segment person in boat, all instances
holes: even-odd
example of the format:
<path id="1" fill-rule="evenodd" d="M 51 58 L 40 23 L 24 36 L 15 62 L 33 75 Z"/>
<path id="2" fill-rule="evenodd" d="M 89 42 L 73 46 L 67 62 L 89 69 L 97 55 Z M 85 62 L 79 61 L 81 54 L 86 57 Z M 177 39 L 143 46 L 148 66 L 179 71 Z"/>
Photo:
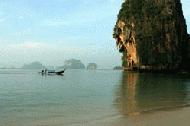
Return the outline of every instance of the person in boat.
<path id="1" fill-rule="evenodd" d="M 44 74 L 44 70 L 42 70 L 41 73 Z"/>

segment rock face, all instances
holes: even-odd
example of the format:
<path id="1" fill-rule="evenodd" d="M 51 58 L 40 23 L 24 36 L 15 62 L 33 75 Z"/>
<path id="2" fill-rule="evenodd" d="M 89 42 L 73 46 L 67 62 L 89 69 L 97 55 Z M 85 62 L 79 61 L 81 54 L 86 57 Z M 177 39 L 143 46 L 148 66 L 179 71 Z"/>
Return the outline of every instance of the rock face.
<path id="1" fill-rule="evenodd" d="M 190 63 L 190 48 L 189 50 L 190 44 L 189 36 L 187 33 L 187 28 L 185 20 L 183 15 L 182 6 L 180 0 L 125 0 L 123 3 L 118 15 L 118 19 L 114 28 L 113 36 L 116 40 L 117 47 L 118 47 L 120 52 L 123 53 L 123 66 L 127 68 L 151 69 L 152 70 L 174 70 L 185 69 L 189 68 L 188 63 Z"/>
<path id="2" fill-rule="evenodd" d="M 188 43 L 189 45 L 186 47 L 190 47 L 190 34 L 188 36 Z M 188 57 L 190 57 L 190 48 L 188 48 Z M 188 60 L 187 65 L 189 65 L 190 64 L 190 60 Z M 187 67 L 189 71 L 190 71 L 190 68 L 188 67 Z"/>

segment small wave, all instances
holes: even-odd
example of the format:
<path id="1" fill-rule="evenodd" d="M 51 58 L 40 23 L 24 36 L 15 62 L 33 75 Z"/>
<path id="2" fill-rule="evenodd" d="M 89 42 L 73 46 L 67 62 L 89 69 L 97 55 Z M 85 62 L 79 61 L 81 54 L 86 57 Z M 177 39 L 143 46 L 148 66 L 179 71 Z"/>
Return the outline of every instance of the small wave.
<path id="1" fill-rule="evenodd" d="M 86 126 L 91 125 L 95 125 L 95 124 L 107 121 L 110 121 L 116 119 L 123 117 L 122 116 L 118 114 L 111 114 L 113 115 L 108 115 L 104 117 L 94 118 L 96 119 L 91 120 L 87 120 L 78 122 L 68 123 L 67 126 L 84 126 L 85 123 Z"/>
<path id="2" fill-rule="evenodd" d="M 28 74 L 26 73 L 18 73 L 6 72 L 0 72 L 0 74 Z"/>
<path id="3" fill-rule="evenodd" d="M 11 75 L 15 74 L 13 75 L 19 75 L 20 74 L 22 75 L 27 74 L 31 74 L 29 75 L 33 74 L 37 74 L 35 73 L 23 72 L 0 72 L 1 75 L 6 74 Z"/>
<path id="4" fill-rule="evenodd" d="M 188 107 L 190 107 L 190 104 L 183 104 L 183 105 L 169 106 L 164 107 L 160 107 L 149 109 L 144 110 L 140 111 L 141 114 L 146 113 L 150 113 L 160 111 L 168 111 L 172 110 L 177 109 Z"/>

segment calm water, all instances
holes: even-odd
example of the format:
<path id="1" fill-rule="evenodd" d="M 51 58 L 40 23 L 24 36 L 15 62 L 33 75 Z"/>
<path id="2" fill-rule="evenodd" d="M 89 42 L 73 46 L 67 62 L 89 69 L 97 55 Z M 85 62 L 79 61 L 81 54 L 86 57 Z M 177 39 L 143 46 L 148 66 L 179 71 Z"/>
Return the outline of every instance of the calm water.
<path id="1" fill-rule="evenodd" d="M 64 76 L 42 76 L 35 71 L 25 70 L 0 70 L 0 126 L 74 126 L 83 125 L 87 126 L 92 123 L 96 124 L 97 121 L 110 119 L 119 117 L 126 118 L 134 114 L 143 114 L 151 112 L 158 112 L 156 111 L 188 107 L 190 104 L 190 79 L 189 75 L 174 75 L 152 74 L 147 74 L 129 73 L 120 71 L 104 70 L 91 71 L 83 70 L 67 70 Z"/>

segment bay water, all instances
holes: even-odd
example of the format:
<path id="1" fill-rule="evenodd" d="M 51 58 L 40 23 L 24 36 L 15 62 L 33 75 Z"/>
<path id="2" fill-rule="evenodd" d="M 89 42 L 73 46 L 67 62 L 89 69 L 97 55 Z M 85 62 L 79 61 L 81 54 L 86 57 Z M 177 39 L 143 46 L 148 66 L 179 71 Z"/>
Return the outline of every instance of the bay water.
<path id="1" fill-rule="evenodd" d="M 139 73 L 128 72 L 109 70 L 66 70 L 64 76 L 59 76 L 55 75 L 49 76 L 39 74 L 37 70 L 7 69 L 0 69 L 0 126 L 86 126 L 95 125 L 98 123 L 103 126 L 105 124 L 100 122 L 110 121 L 119 118 L 126 119 L 126 120 L 132 116 L 143 115 L 147 113 L 155 114 L 161 111 L 176 111 L 176 109 L 188 108 L 190 104 L 190 75 L 168 74 L 161 74 Z"/>

